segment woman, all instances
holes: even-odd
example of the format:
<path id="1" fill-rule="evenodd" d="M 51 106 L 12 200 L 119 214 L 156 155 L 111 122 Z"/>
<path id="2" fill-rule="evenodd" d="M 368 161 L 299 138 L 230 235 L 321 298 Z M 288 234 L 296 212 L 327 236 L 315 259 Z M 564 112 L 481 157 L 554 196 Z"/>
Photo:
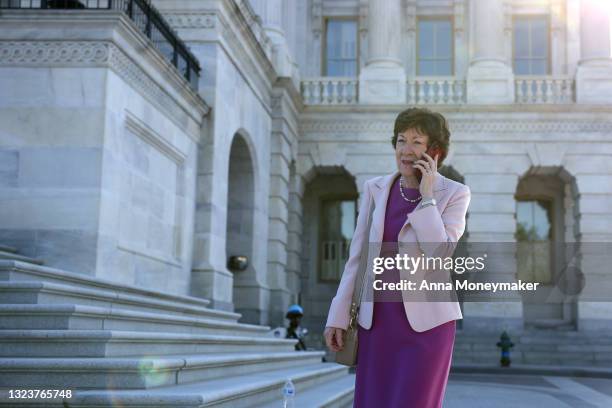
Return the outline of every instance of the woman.
<path id="1" fill-rule="evenodd" d="M 368 238 L 370 243 L 383 242 L 381 256 L 393 256 L 398 250 L 398 244 L 417 247 L 429 256 L 451 256 L 455 246 L 465 229 L 465 218 L 470 200 L 470 191 L 467 186 L 444 177 L 436 171 L 447 155 L 450 136 L 446 121 L 442 115 L 425 109 L 412 108 L 401 112 L 396 119 L 392 141 L 398 171 L 391 174 L 366 181 L 355 232 L 350 249 L 350 254 L 336 295 L 332 301 L 324 334 L 327 345 L 332 352 L 342 350 L 342 336 L 348 325 L 350 305 L 363 243 Z M 397 291 L 383 298 L 376 290 L 373 295 L 363 295 L 358 318 L 358 347 L 354 407 L 398 407 L 441 408 L 450 368 L 455 334 L 455 320 L 463 318 L 457 301 L 406 301 L 408 294 Z M 382 280 L 388 282 L 400 280 L 400 273 L 396 268 L 382 273 Z M 370 231 L 366 231 L 371 200 L 375 206 Z M 364 293 L 373 288 L 369 281 L 364 288 Z"/>

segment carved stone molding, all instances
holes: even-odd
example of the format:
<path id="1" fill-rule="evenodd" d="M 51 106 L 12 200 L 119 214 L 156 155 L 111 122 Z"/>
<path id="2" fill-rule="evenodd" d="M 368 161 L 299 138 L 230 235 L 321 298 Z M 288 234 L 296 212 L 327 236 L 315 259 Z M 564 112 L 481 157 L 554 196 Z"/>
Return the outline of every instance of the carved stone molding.
<path id="1" fill-rule="evenodd" d="M 271 58 L 271 42 L 259 24 L 255 24 L 250 27 L 244 17 L 241 13 L 230 13 L 226 15 L 222 14 L 218 15 L 220 37 L 224 39 L 224 44 L 227 44 L 230 56 L 235 62 L 241 72 L 249 74 L 245 76 L 251 84 L 254 91 L 262 101 L 267 108 L 269 105 L 269 99 L 270 85 L 275 77 L 275 73 Z M 251 30 L 252 27 L 259 27 L 260 31 L 256 33 Z M 259 39 L 256 35 L 260 35 Z"/>
<path id="2" fill-rule="evenodd" d="M 406 20 L 404 24 L 405 25 L 405 29 L 409 36 L 414 36 L 416 32 L 417 26 L 417 0 L 406 0 L 405 5 L 405 10 Z"/>
<path id="3" fill-rule="evenodd" d="M 173 162 L 179 167 L 184 165 L 187 157 L 186 153 L 180 150 L 130 111 L 126 109 L 125 114 L 125 128 L 140 138 L 140 139 Z M 177 195 L 183 195 L 180 191 Z"/>
<path id="4" fill-rule="evenodd" d="M 550 0 L 550 18 L 551 32 L 554 38 L 559 38 L 562 34 L 565 28 L 564 22 L 566 18 L 565 19 L 564 12 L 563 1 L 559 0 Z"/>
<path id="5" fill-rule="evenodd" d="M 362 37 L 363 38 L 367 36 L 368 28 L 369 0 L 359 0 L 359 31 Z"/>
<path id="6" fill-rule="evenodd" d="M 526 132 L 557 133 L 596 132 L 604 131 L 607 132 L 612 131 L 612 122 L 574 121 L 536 121 L 532 122 L 516 120 L 517 121 L 481 121 L 477 122 L 467 121 L 459 121 L 451 124 L 452 130 L 462 132 Z"/>
<path id="7" fill-rule="evenodd" d="M 151 102 L 161 107 L 180 123 L 184 123 L 188 120 L 187 115 L 177 102 L 161 87 L 154 81 L 124 53 L 124 52 L 114 45 L 111 45 L 111 54 L 109 65 L 120 76 L 129 84 L 135 88 Z M 193 119 L 199 121 L 198 117 Z"/>
<path id="8" fill-rule="evenodd" d="M 456 37 L 461 37 L 465 31 L 465 8 L 466 6 L 464 0 L 455 0 L 453 5 L 454 21 L 454 31 Z"/>
<path id="9" fill-rule="evenodd" d="M 211 29 L 216 27 L 217 23 L 217 18 L 215 13 L 195 13 L 173 12 L 163 12 L 164 17 L 173 28 L 183 29 L 188 28 L 194 28 Z"/>
<path id="10" fill-rule="evenodd" d="M 174 231 L 168 239 L 172 241 L 172 255 L 159 251 L 153 250 L 145 245 L 140 245 L 129 240 L 125 240 L 123 234 L 119 233 L 119 239 L 118 248 L 125 250 L 164 262 L 173 265 L 178 266 L 182 265 L 181 232 L 184 228 L 184 221 L 182 215 L 185 211 L 184 188 L 185 180 L 185 165 L 186 155 L 175 147 L 162 136 L 131 112 L 126 110 L 125 120 L 124 124 L 125 130 L 138 139 L 148 147 L 162 155 L 170 161 L 175 166 L 176 172 L 175 184 L 173 190 L 168 190 L 173 196 L 174 205 L 176 209 L 173 220 L 171 225 Z M 126 211 L 123 205 L 119 211 Z"/>
<path id="11" fill-rule="evenodd" d="M 450 129 L 454 132 L 484 133 L 531 132 L 551 133 L 602 132 L 612 132 L 612 122 L 599 122 L 579 120 L 575 121 L 536 121 L 532 122 L 516 120 L 483 121 L 449 120 Z M 322 120 L 320 121 L 305 121 L 300 124 L 300 130 L 305 133 L 350 132 L 361 132 L 388 133 L 393 125 L 388 121 L 357 121 L 353 120 L 344 122 L 340 120 Z"/>
<path id="12" fill-rule="evenodd" d="M 503 10 L 504 32 L 507 37 L 512 35 L 513 24 L 512 20 L 513 12 L 513 6 L 511 0 L 504 0 L 503 5 Z"/>
<path id="13" fill-rule="evenodd" d="M 150 102 L 164 110 L 182 129 L 190 117 L 198 123 L 201 119 L 190 116 L 174 98 L 155 81 L 122 50 L 111 42 L 105 41 L 16 41 L 6 42 L 0 41 L 0 66 L 73 67 L 105 67 L 111 69 Z M 191 136 L 199 138 L 199 134 Z"/>
<path id="14" fill-rule="evenodd" d="M 11 41 L 13 42 L 0 42 L 0 65 L 5 66 L 24 65 L 61 64 L 102 66 L 108 62 L 110 43 L 82 41 L 74 42 L 42 42 Z"/>
<path id="15" fill-rule="evenodd" d="M 261 25 L 260 15 L 258 17 L 252 8 L 249 2 L 244 0 L 238 0 L 236 3 L 239 10 L 244 17 L 246 22 L 249 27 L 255 24 Z"/>
<path id="16" fill-rule="evenodd" d="M 322 0 L 313 0 L 311 10 L 311 17 L 312 31 L 315 39 L 319 39 L 322 33 L 323 29 Z"/>

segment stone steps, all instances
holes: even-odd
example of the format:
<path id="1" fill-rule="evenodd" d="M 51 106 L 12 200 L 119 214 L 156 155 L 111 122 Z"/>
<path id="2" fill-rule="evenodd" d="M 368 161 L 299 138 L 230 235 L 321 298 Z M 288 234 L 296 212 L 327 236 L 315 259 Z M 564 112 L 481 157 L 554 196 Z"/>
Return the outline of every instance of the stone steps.
<path id="1" fill-rule="evenodd" d="M 307 390 L 317 388 L 346 375 L 346 367 L 330 363 L 325 364 L 303 365 L 281 370 L 273 370 L 204 382 L 139 391 L 122 390 L 103 393 L 99 391 L 87 391 L 81 392 L 69 403 L 67 407 L 132 407 L 194 407 L 213 406 L 217 408 L 249 408 L 266 403 L 282 406 L 282 388 L 286 380 L 290 377 L 296 388 L 296 396 Z"/>
<path id="2" fill-rule="evenodd" d="M 24 389 L 72 389 L 75 397 L 63 400 L 0 400 L 0 406 L 123 407 L 251 407 L 264 404 L 280 404 L 282 388 L 287 378 L 292 378 L 304 406 L 344 407 L 352 405 L 354 378 L 348 375 L 348 368 L 334 363 L 322 363 L 323 351 L 295 352 L 295 341 L 271 337 L 269 326 L 239 323 L 240 314 L 211 309 L 208 300 L 153 291 L 16 260 L 0 260 L 0 382 L 3 386 Z"/>
<path id="3" fill-rule="evenodd" d="M 510 336 L 514 346 L 511 350 L 511 358 L 514 364 L 546 364 L 566 366 L 582 365 L 587 366 L 612 367 L 612 341 L 609 336 L 596 337 L 577 331 L 563 331 L 553 332 L 542 330 L 532 330 Z M 501 350 L 495 345 L 499 340 L 499 334 L 464 335 L 458 333 L 454 346 L 453 361 L 458 363 L 499 364 Z"/>
<path id="4" fill-rule="evenodd" d="M 518 341 L 512 340 L 514 344 L 514 349 L 533 351 L 555 350 L 562 351 L 582 350 L 586 348 L 608 352 L 612 352 L 612 343 L 604 340 L 598 341 L 579 341 L 575 342 L 559 340 L 555 342 L 548 340 L 528 338 L 530 339 L 519 339 Z M 472 342 L 458 341 L 455 343 L 457 347 L 464 347 L 469 350 L 492 350 L 497 349 L 496 342 Z"/>
<path id="5" fill-rule="evenodd" d="M 547 330 L 551 332 L 571 332 L 575 330 L 573 324 L 560 322 L 558 319 L 538 319 L 533 321 L 526 324 L 525 329 L 528 330 L 537 330 L 535 331 L 543 330 Z"/>
<path id="6" fill-rule="evenodd" d="M 163 292 L 144 289 L 137 286 L 117 283 L 76 273 L 69 272 L 58 269 L 10 260 L 0 260 L 0 281 L 10 281 L 47 282 L 63 284 L 90 289 L 97 289 L 110 291 L 119 294 L 139 296 L 145 298 L 179 303 L 185 305 L 204 307 L 209 306 L 210 300 L 188 296 L 171 294 Z M 241 315 L 233 313 L 232 315 Z"/>
<path id="7" fill-rule="evenodd" d="M 204 306 L 186 305 L 177 301 L 155 299 L 151 297 L 119 292 L 106 289 L 78 287 L 66 284 L 41 281 L 0 281 L 0 304 L 75 304 L 104 307 L 116 309 L 149 312 L 157 312 L 181 316 L 194 317 L 202 317 L 219 320 L 236 322 L 240 316 L 239 314 L 216 310 Z"/>
<path id="8" fill-rule="evenodd" d="M 321 362 L 322 352 L 316 351 L 294 352 L 287 352 L 204 354 L 169 356 L 94 358 L 0 358 L 0 382 L 5 387 L 20 388 L 27 382 L 29 388 L 91 389 L 102 388 L 145 389 L 222 378 L 263 371 L 289 368 L 296 365 L 309 365 Z"/>
<path id="9" fill-rule="evenodd" d="M 15 248 L 10 246 L 0 244 L 0 251 L 12 253 L 16 253 L 19 251 Z"/>
<path id="10" fill-rule="evenodd" d="M 555 347 L 559 345 L 577 345 L 592 346 L 599 345 L 603 346 L 612 344 L 609 335 L 604 335 L 595 337 L 591 334 L 587 334 L 580 332 L 574 331 L 572 332 L 557 333 L 535 332 L 528 332 L 517 334 L 511 334 L 511 340 L 516 346 L 527 347 L 531 345 L 544 345 L 550 347 Z M 457 334 L 456 339 L 456 344 L 469 344 L 488 345 L 494 347 L 499 340 L 499 334 L 495 335 L 491 335 L 484 333 L 479 335 L 472 335 L 466 336 Z"/>
<path id="11" fill-rule="evenodd" d="M 42 260 L 29 257 L 18 254 L 16 251 L 6 251 L 0 248 L 0 260 L 11 261 L 16 261 L 34 264 L 39 265 L 43 265 L 44 263 Z"/>
<path id="12" fill-rule="evenodd" d="M 164 332 L 190 334 L 242 335 L 263 336 L 269 331 L 269 327 L 210 319 L 142 312 L 73 304 L 57 305 L 26 305 L 12 304 L 4 305 L 0 304 L 0 329 L 22 330 L 108 330 L 154 332 Z"/>
<path id="13" fill-rule="evenodd" d="M 515 339 L 528 341 L 548 342 L 551 344 L 555 344 L 560 340 L 585 343 L 599 342 L 602 344 L 609 344 L 609 340 L 604 336 L 593 337 L 591 333 L 586 333 L 578 331 L 565 331 L 532 330 L 519 333 L 509 333 L 511 337 L 512 341 L 516 343 Z M 458 330 L 456 337 L 457 340 L 475 342 L 484 342 L 499 341 L 500 333 L 462 333 Z M 605 333 L 609 335 L 612 333 Z"/>
<path id="14" fill-rule="evenodd" d="M 561 366 L 538 364 L 520 364 L 514 363 L 509 367 L 502 367 L 499 365 L 461 363 L 463 364 L 454 364 L 451 368 L 451 377 L 456 374 L 471 374 L 480 375 L 484 374 L 491 375 L 506 375 L 510 376 L 514 375 L 541 376 L 567 377 L 582 378 L 587 377 L 593 379 L 612 379 L 612 370 L 608 367 L 578 366 L 567 365 Z"/>
<path id="15" fill-rule="evenodd" d="M 186 334 L 97 330 L 1 330 L 0 335 L 0 357 L 71 357 L 75 358 L 143 356 L 160 355 L 196 354 L 274 352 L 293 352 L 296 340 L 258 337 L 199 334 Z"/>
<path id="16" fill-rule="evenodd" d="M 552 351 L 529 352 L 512 350 L 510 354 L 513 363 L 522 364 L 546 364 L 566 366 L 585 366 L 612 367 L 612 356 L 609 354 L 599 353 L 590 351 L 578 352 L 558 352 Z M 494 351 L 473 351 L 455 352 L 453 356 L 453 362 L 460 363 L 470 363 L 495 365 L 499 364 L 501 354 L 499 350 Z"/>
<path id="17" fill-rule="evenodd" d="M 295 408 L 347 408 L 353 405 L 355 381 L 355 374 L 345 376 L 341 377 L 318 387 L 309 389 L 302 392 L 297 393 L 293 403 Z M 260 405 L 254 408 L 274 408 L 282 406 L 277 400 L 273 402 Z"/>

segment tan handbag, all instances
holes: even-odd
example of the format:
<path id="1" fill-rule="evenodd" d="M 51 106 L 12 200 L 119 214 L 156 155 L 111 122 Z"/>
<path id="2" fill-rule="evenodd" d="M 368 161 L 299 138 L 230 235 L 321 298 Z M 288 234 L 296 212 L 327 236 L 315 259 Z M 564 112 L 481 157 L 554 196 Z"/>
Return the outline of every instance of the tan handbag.
<path id="1" fill-rule="evenodd" d="M 375 207 L 373 198 L 371 198 L 369 211 L 367 232 L 361 250 L 359 268 L 356 278 L 349 315 L 349 324 L 343 335 L 343 347 L 341 351 L 336 352 L 335 359 L 336 363 L 352 367 L 357 364 L 358 332 L 358 322 L 357 322 L 361 300 L 363 293 L 365 276 L 367 269 L 369 241 L 369 233 L 372 221 L 372 215 Z"/>

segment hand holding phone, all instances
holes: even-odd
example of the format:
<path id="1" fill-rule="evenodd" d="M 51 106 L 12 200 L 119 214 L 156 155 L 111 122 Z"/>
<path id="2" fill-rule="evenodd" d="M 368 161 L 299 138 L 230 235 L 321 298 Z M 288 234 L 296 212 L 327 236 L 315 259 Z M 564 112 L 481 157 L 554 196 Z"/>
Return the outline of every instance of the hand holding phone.
<path id="1" fill-rule="evenodd" d="M 438 155 L 438 161 L 442 156 L 442 151 L 439 147 L 435 146 L 430 146 L 426 152 L 432 159 L 436 160 L 436 155 Z M 421 182 L 422 177 L 422 173 L 420 169 L 419 168 L 415 168 L 416 172 L 416 176 L 419 183 Z M 427 158 L 423 155 L 420 159 L 427 161 Z"/>

